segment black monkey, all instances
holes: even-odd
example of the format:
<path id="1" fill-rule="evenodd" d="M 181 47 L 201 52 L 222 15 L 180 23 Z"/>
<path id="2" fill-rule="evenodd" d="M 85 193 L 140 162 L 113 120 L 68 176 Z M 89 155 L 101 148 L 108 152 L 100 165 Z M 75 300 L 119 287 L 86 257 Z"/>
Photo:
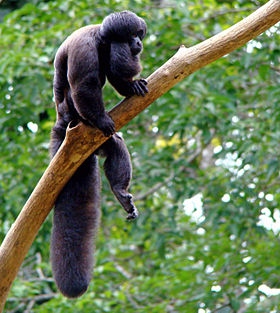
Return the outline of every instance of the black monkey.
<path id="1" fill-rule="evenodd" d="M 87 290 L 91 275 L 93 264 L 93 240 L 97 230 L 99 221 L 99 202 L 100 184 L 99 171 L 96 155 L 105 156 L 104 169 L 112 190 L 118 200 L 128 213 L 127 219 L 134 219 L 138 213 L 131 196 L 127 191 L 131 177 L 131 160 L 125 144 L 122 138 L 115 134 L 114 123 L 104 108 L 102 97 L 102 88 L 105 83 L 106 77 L 116 90 L 123 96 L 130 96 L 135 94 L 144 96 L 148 91 L 146 86 L 147 82 L 143 79 L 133 80 L 133 77 L 141 71 L 140 56 L 142 49 L 142 40 L 146 33 L 146 25 L 143 19 L 128 11 L 111 14 L 104 19 L 101 25 L 92 25 L 81 28 L 68 37 L 58 50 L 55 59 L 54 91 L 57 113 L 57 121 L 52 130 L 51 155 L 55 155 L 65 137 L 66 129 L 70 121 L 77 120 L 96 126 L 107 136 L 112 136 L 81 165 L 59 195 L 55 204 L 51 245 L 51 259 L 54 276 L 57 286 L 66 297 L 78 297 Z"/>

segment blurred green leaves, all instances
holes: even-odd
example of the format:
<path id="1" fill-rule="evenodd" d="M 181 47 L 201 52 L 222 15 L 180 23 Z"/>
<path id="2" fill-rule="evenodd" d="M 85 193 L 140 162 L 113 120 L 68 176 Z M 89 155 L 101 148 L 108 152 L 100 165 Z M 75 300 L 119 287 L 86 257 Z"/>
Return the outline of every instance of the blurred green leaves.
<path id="1" fill-rule="evenodd" d="M 13 286 L 6 308 L 7 312 L 51 312 L 200 312 L 279 312 L 280 295 L 266 295 L 257 288 L 262 285 L 279 290 L 279 160 L 280 117 L 279 60 L 280 31 L 278 24 L 248 44 L 193 74 L 177 85 L 121 130 L 132 155 L 134 169 L 131 190 L 137 201 L 140 217 L 136 222 L 127 223 L 123 212 L 110 191 L 107 181 L 103 179 L 102 198 L 102 222 L 96 244 L 94 279 L 88 291 L 81 299 L 69 300 L 56 293 L 49 263 L 49 242 L 51 227 L 50 216 L 40 231 Z M 94 1 L 76 0 L 38 1 L 34 0 L 5 16 L 0 28 L 0 215 L 0 238 L 3 238 L 38 181 L 49 161 L 48 151 L 49 135 L 56 116 L 52 96 L 53 59 L 60 43 L 74 30 L 87 24 L 100 23 L 105 16 L 114 11 L 128 9 L 142 16 L 147 21 L 148 31 L 144 44 L 142 77 L 147 77 L 177 51 L 180 45 L 192 46 L 237 22 L 266 1 L 221 1 L 217 0 L 199 1 Z M 109 109 L 121 99 L 109 85 L 104 88 L 104 101 Z M 202 205 L 196 201 L 184 201 L 200 193 Z"/>

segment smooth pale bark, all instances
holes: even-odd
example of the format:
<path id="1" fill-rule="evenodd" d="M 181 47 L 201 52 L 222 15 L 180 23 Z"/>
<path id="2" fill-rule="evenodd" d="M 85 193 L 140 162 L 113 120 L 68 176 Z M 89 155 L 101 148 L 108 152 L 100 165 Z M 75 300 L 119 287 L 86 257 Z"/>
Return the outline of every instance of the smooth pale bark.
<path id="1" fill-rule="evenodd" d="M 83 161 L 107 139 L 102 134 L 98 129 L 79 124 L 69 126 L 66 138 L 63 144 L 53 159 L 2 243 L 0 250 L 0 312 L 2 312 L 10 287 L 39 229 L 52 208 L 56 198 L 63 187 Z M 195 71 L 240 47 L 277 23 L 280 19 L 280 0 L 271 0 L 249 16 L 240 22 L 226 30 L 199 44 L 190 48 L 181 47 L 176 54 L 148 78 L 149 93 L 143 97 L 135 96 L 124 100 L 111 110 L 110 114 L 115 122 L 117 131 L 177 83 Z"/>

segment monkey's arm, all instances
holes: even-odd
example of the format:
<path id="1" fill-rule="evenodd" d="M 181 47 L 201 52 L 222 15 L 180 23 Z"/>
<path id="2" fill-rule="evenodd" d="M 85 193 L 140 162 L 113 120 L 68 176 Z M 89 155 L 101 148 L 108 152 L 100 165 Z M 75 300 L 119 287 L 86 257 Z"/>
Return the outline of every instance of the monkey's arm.
<path id="1" fill-rule="evenodd" d="M 71 93 L 74 103 L 74 105 L 79 115 L 85 120 L 91 124 L 99 128 L 107 137 L 111 135 L 115 132 L 115 128 L 113 120 L 110 117 L 105 110 L 103 103 L 102 94 L 102 87 L 101 87 L 98 79 L 92 75 L 88 75 L 82 80 L 75 82 L 70 83 L 71 85 Z"/>
<path id="2" fill-rule="evenodd" d="M 99 76 L 99 68 L 97 52 L 94 48 L 85 54 L 80 50 L 76 53 L 70 56 L 68 62 L 68 80 L 71 87 L 71 94 L 75 108 L 82 119 L 97 127 L 103 132 L 105 136 L 111 136 L 115 131 L 114 121 L 112 120 L 105 110 L 102 97 L 102 87 Z"/>
<path id="3" fill-rule="evenodd" d="M 106 69 L 106 75 L 109 81 L 112 85 L 121 95 L 126 96 L 131 96 L 136 94 L 144 96 L 148 92 L 146 80 L 142 79 L 137 80 L 133 80 L 133 77 L 138 74 L 141 70 L 141 64 L 140 66 L 139 56 L 132 56 L 131 53 L 130 48 L 128 43 L 111 42 L 110 63 Z"/>

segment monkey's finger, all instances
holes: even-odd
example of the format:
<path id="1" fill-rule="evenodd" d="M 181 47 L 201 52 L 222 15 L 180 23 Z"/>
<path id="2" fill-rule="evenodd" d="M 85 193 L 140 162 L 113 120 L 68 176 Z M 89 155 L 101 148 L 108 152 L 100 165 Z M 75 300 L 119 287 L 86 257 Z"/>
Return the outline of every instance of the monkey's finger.
<path id="1" fill-rule="evenodd" d="M 116 131 L 114 125 L 111 130 L 111 134 L 113 135 Z"/>
<path id="2" fill-rule="evenodd" d="M 140 96 L 141 92 L 141 87 L 140 89 L 137 82 L 135 82 L 133 86 L 134 95 L 135 94 L 139 96 Z"/>
<path id="3" fill-rule="evenodd" d="M 139 91 L 141 95 L 141 96 L 145 96 L 145 93 L 148 93 L 148 89 L 142 80 L 138 80 L 137 83 L 138 89 L 139 87 Z"/>
<path id="4" fill-rule="evenodd" d="M 142 97 L 146 96 L 145 95 L 145 91 L 141 88 L 141 92 L 140 92 Z"/>
<path id="5" fill-rule="evenodd" d="M 110 127 L 109 131 L 109 135 L 113 135 L 115 132 L 115 128 L 114 127 Z"/>
<path id="6" fill-rule="evenodd" d="M 140 82 L 144 83 L 146 86 L 148 84 L 147 80 L 143 79 L 140 79 Z"/>
<path id="7" fill-rule="evenodd" d="M 141 90 L 141 95 L 144 96 L 146 95 L 144 94 L 148 92 L 148 88 L 141 82 L 139 82 L 139 86 Z"/>
<path id="8" fill-rule="evenodd" d="M 137 85 L 138 91 L 138 95 L 144 96 L 145 94 L 145 93 L 142 87 L 140 82 L 139 81 Z"/>
<path id="9" fill-rule="evenodd" d="M 139 83 L 139 84 L 141 88 L 144 92 L 144 93 L 148 93 L 148 87 L 147 89 L 146 84 L 145 86 L 141 80 Z"/>
<path id="10" fill-rule="evenodd" d="M 111 126 L 107 126 L 109 127 L 103 129 L 102 131 L 105 137 L 108 137 L 114 134 L 115 132 L 115 128 Z"/>

